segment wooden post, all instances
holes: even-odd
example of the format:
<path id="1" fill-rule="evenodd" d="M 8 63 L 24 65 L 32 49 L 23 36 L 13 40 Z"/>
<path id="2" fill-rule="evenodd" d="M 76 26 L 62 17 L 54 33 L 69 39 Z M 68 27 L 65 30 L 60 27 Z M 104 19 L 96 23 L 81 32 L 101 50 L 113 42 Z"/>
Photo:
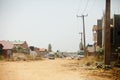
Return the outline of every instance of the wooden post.
<path id="1" fill-rule="evenodd" d="M 84 53 L 85 57 L 87 57 L 86 48 L 86 40 L 85 37 L 86 39 L 85 34 L 86 36 L 85 31 L 85 24 L 84 17 L 88 16 L 89 15 L 84 15 L 78 16 L 77 14 L 77 17 L 82 17 L 83 21 L 83 32 L 84 44 Z"/>
<path id="2" fill-rule="evenodd" d="M 104 49 L 105 57 L 105 65 L 108 66 L 110 65 L 110 53 L 111 55 L 110 46 L 110 0 L 106 0 L 106 9 L 105 13 L 106 11 L 105 20 L 105 39 L 104 37 L 105 41 L 105 45 L 104 47 L 105 51 Z"/>

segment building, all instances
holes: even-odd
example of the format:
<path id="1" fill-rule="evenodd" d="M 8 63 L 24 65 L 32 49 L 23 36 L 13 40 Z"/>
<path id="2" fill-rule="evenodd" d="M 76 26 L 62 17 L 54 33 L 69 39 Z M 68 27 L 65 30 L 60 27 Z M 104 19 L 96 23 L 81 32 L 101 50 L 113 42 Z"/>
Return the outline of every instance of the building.
<path id="1" fill-rule="evenodd" d="M 97 25 L 93 25 L 92 32 L 93 30 L 93 35 L 94 47 L 94 51 L 96 51 L 96 47 L 99 47 L 97 46 L 102 47 L 102 30 L 103 30 L 102 26 L 103 22 L 102 24 L 103 20 L 104 19 L 98 19 L 97 21 Z"/>
<path id="2" fill-rule="evenodd" d="M 48 54 L 48 50 L 45 48 L 39 48 L 40 55 L 43 57 L 47 54 Z"/>
<path id="3" fill-rule="evenodd" d="M 0 55 L 2 55 L 2 52 L 3 46 L 4 45 L 0 44 Z"/>
<path id="4" fill-rule="evenodd" d="M 98 19 L 97 21 L 97 25 L 93 25 L 93 30 L 92 28 L 93 34 L 93 39 L 95 48 L 95 50 L 98 45 L 100 48 L 104 47 L 104 35 L 105 21 L 105 16 L 103 16 L 102 19 Z M 113 39 L 112 35 L 113 37 L 113 20 L 112 18 L 110 24 L 111 22 L 111 42 L 113 41 L 112 38 Z"/>
<path id="5" fill-rule="evenodd" d="M 2 54 L 6 59 L 7 55 L 7 51 L 10 50 L 11 52 L 11 56 L 13 51 L 12 48 L 13 50 L 13 44 L 9 41 L 2 40 L 1 42 L 0 40 L 0 44 L 2 44 L 3 45 Z"/>
<path id="6" fill-rule="evenodd" d="M 16 41 L 11 41 L 14 46 L 14 49 L 18 50 L 16 51 L 18 52 L 29 53 L 29 49 L 28 45 L 26 41 L 22 41 L 18 40 L 19 41 L 14 40 Z"/>
<path id="7" fill-rule="evenodd" d="M 111 60 L 113 60 L 117 59 L 117 58 L 116 54 L 117 56 L 120 51 L 120 14 L 114 14 L 113 19 L 110 20 L 110 46 L 111 50 L 110 48 L 111 52 Z M 93 40 L 95 45 L 95 43 L 98 44 L 94 47 L 96 48 L 98 45 L 99 47 L 104 49 L 104 43 L 105 45 L 104 40 L 104 34 L 105 30 L 104 32 L 105 28 L 104 30 L 105 26 L 105 15 L 103 15 L 103 17 L 100 21 L 100 18 L 97 22 L 97 26 L 93 26 L 93 36 L 94 40 Z M 96 38 L 97 35 L 97 40 Z"/>
<path id="8" fill-rule="evenodd" d="M 90 56 L 94 56 L 97 55 L 93 52 L 95 52 L 94 47 L 94 45 L 92 45 L 88 44 L 86 48 L 87 52 L 87 55 Z"/>
<path id="9" fill-rule="evenodd" d="M 97 43 L 97 25 L 94 25 L 92 30 L 93 32 L 93 41 L 94 43 L 93 42 L 94 50 L 95 51 L 96 51 Z"/>
<path id="10" fill-rule="evenodd" d="M 48 53 L 47 49 L 43 48 L 39 48 L 32 46 L 28 47 L 30 48 L 30 51 L 35 51 L 36 52 L 38 57 L 42 57 Z"/>
<path id="11" fill-rule="evenodd" d="M 35 47 L 34 48 L 35 53 L 36 52 L 38 57 L 42 56 L 40 54 L 39 48 Z"/>
<path id="12" fill-rule="evenodd" d="M 114 51 L 120 52 L 120 14 L 115 14 L 113 20 L 114 20 L 113 23 L 114 28 L 113 29 L 113 33 L 112 31 L 113 35 L 112 38 L 113 36 L 112 40 L 112 44 L 113 42 L 112 46 L 114 46 L 111 48 L 114 48 Z"/>
<path id="13" fill-rule="evenodd" d="M 97 21 L 97 32 L 96 30 L 97 34 L 97 46 L 103 47 L 102 46 L 102 21 L 103 20 L 99 19 Z"/>

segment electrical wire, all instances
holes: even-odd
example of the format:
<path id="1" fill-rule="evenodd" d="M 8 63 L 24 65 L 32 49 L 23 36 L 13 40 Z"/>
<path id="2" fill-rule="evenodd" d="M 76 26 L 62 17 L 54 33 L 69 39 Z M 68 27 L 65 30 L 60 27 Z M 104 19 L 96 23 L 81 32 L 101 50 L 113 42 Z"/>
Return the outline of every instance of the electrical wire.
<path id="1" fill-rule="evenodd" d="M 120 8 L 119 3 L 120 5 L 120 0 L 114 0 L 113 2 L 112 0 L 111 6 L 112 4 L 111 8 L 112 6 L 111 11 L 114 15 L 115 14 L 120 14 Z"/>
<path id="2" fill-rule="evenodd" d="M 93 9 L 95 6 L 96 0 L 94 0 L 91 6 L 88 10 L 88 12 L 91 12 L 92 13 L 94 9 Z"/>
<path id="3" fill-rule="evenodd" d="M 117 0 L 117 5 L 118 3 L 117 7 L 118 5 L 118 12 L 120 15 L 120 8 L 119 3 L 120 5 L 120 0 Z"/>
<path id="4" fill-rule="evenodd" d="M 83 15 L 86 10 L 88 6 L 89 0 L 87 0 L 87 2 L 83 11 L 82 13 Z"/>
<path id="5" fill-rule="evenodd" d="M 79 0 L 78 8 L 77 13 L 78 14 L 81 8 L 81 3 L 82 5 L 83 0 Z"/>

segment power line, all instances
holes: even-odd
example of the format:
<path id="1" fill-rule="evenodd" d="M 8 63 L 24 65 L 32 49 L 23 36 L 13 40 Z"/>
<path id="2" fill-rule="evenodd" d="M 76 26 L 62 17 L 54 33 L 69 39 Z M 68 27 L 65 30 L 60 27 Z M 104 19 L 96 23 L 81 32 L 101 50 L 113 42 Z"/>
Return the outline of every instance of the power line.
<path id="1" fill-rule="evenodd" d="M 90 0 L 87 0 L 87 2 L 83 11 L 82 13 L 83 15 L 86 10 L 89 2 L 89 1 Z"/>
<path id="2" fill-rule="evenodd" d="M 80 1 L 78 5 L 78 8 L 77 13 L 79 13 L 81 6 L 81 5 L 83 1 L 81 0 Z M 81 3 L 81 4 L 80 5 L 80 3 Z"/>
<path id="3" fill-rule="evenodd" d="M 91 6 L 88 10 L 88 13 L 90 11 L 91 13 L 94 9 L 92 8 L 95 7 L 96 0 L 94 0 Z"/>
<path id="4" fill-rule="evenodd" d="M 118 6 L 117 4 L 118 13 L 120 13 L 120 8 L 119 3 L 120 5 L 120 0 L 118 0 Z"/>
<path id="5" fill-rule="evenodd" d="M 93 11 L 93 8 L 94 8 L 96 2 L 96 0 L 94 0 L 92 2 L 88 0 L 86 1 L 86 3 L 84 7 L 83 10 L 81 10 L 81 14 L 84 14 L 85 12 L 89 12 L 90 11 L 90 12 Z M 83 2 L 82 0 L 80 0 L 81 4 L 79 4 L 79 6 L 78 6 L 77 15 L 82 7 L 81 7 Z M 90 4 L 90 5 L 89 4 Z M 90 7 L 89 7 L 90 6 Z"/>
<path id="6" fill-rule="evenodd" d="M 113 5 L 111 5 L 112 9 L 111 12 L 115 14 L 116 13 L 120 13 L 120 9 L 119 4 L 120 4 L 120 0 L 114 0 L 114 2 L 113 0 L 111 4 Z"/>

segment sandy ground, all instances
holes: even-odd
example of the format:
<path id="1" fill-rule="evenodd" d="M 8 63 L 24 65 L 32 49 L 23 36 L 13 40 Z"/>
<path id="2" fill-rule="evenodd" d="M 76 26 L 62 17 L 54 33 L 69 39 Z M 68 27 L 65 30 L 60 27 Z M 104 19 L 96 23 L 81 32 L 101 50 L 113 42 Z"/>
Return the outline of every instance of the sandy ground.
<path id="1" fill-rule="evenodd" d="M 0 80 L 110 80 L 109 78 L 101 77 L 91 76 L 87 75 L 90 73 L 87 71 L 85 71 L 81 69 L 79 70 L 77 70 L 73 67 L 75 66 L 66 66 L 66 65 L 74 62 L 74 60 L 58 59 L 53 60 L 45 59 L 46 60 L 32 61 L 17 61 L 13 62 L 1 61 L 0 64 Z"/>

